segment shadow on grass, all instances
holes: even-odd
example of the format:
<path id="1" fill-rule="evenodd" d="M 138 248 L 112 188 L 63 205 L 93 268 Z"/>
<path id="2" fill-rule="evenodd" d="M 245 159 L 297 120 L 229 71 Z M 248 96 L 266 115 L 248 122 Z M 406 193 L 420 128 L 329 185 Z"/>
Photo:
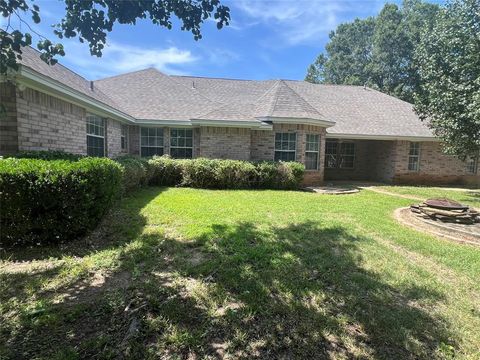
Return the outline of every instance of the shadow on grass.
<path id="1" fill-rule="evenodd" d="M 1 343 L 5 353 L 14 358 L 56 355 L 65 358 L 150 358 L 224 357 L 228 355 L 238 358 L 433 358 L 440 343 L 454 344 L 445 321 L 428 313 L 419 303 L 441 301 L 443 294 L 413 285 L 391 286 L 382 274 L 363 268 L 361 244 L 372 240 L 352 235 L 347 229 L 311 222 L 288 224 L 284 227 L 260 227 L 251 223 L 213 224 L 201 235 L 189 241 L 166 237 L 162 231 L 148 226 L 140 211 L 146 203 L 141 200 L 130 200 L 128 213 L 137 215 L 118 219 L 123 224 L 112 224 L 113 237 L 119 229 L 130 229 L 115 246 L 119 247 L 138 237 L 137 246 L 127 247 L 122 251 L 118 267 L 100 281 L 78 281 L 62 290 L 66 295 L 56 304 L 42 288 L 45 279 L 61 275 L 62 266 L 39 273 L 35 284 L 24 274 L 11 274 L 0 280 L 15 289 L 15 301 L 23 301 L 33 293 L 43 300 L 38 307 L 15 315 L 2 311 Z M 152 200 L 157 190 L 148 190 L 142 193 L 145 200 Z"/>

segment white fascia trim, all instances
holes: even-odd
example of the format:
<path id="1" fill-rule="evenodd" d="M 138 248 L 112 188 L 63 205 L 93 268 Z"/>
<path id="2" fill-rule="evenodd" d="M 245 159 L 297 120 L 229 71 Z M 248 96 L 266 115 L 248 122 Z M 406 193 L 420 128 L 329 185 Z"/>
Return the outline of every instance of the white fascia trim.
<path id="1" fill-rule="evenodd" d="M 35 90 L 37 90 L 59 98 L 85 108 L 90 112 L 100 116 L 108 117 L 126 123 L 135 123 L 135 118 L 132 117 L 112 107 L 90 97 L 65 85 L 38 73 L 26 67 L 21 66 L 16 77 L 17 82 Z"/>
<path id="2" fill-rule="evenodd" d="M 273 123 L 286 124 L 298 124 L 313 125 L 327 128 L 330 127 L 334 126 L 337 122 L 331 121 L 318 119 L 306 118 L 295 118 L 275 117 L 261 117 L 263 118 L 259 118 L 259 120 L 264 121 L 268 121 Z"/>
<path id="3" fill-rule="evenodd" d="M 207 126 L 218 127 L 232 127 L 243 128 L 258 129 L 256 128 L 265 129 L 272 129 L 272 126 L 264 123 L 260 121 L 242 121 L 210 120 L 196 119 L 192 119 L 191 121 L 193 125 Z"/>
<path id="4" fill-rule="evenodd" d="M 137 125 L 152 126 L 158 126 L 179 127 L 192 127 L 193 125 L 191 121 L 189 120 L 157 120 L 141 119 L 137 119 L 136 122 Z"/>
<path id="5" fill-rule="evenodd" d="M 417 142 L 426 141 L 437 142 L 442 141 L 436 137 L 414 136 L 406 136 L 384 135 L 377 135 L 355 134 L 345 134 L 337 133 L 339 134 L 331 133 L 327 133 L 326 136 L 327 138 L 346 139 L 370 140 L 393 140 L 391 141 L 397 140 Z"/>

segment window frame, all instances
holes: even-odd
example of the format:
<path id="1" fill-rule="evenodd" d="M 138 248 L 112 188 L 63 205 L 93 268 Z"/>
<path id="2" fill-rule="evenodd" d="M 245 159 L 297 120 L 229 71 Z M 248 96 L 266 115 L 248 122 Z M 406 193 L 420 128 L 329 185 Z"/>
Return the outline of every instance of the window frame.
<path id="1" fill-rule="evenodd" d="M 296 161 L 297 157 L 297 133 L 295 132 L 275 132 L 274 137 L 274 155 L 273 160 L 277 162 L 278 161 L 282 161 L 286 162 L 291 161 Z M 289 144 L 293 141 L 290 141 L 290 136 L 294 134 L 294 146 L 295 144 L 294 150 L 288 149 L 287 150 L 281 149 L 277 149 L 277 135 L 286 135 L 284 134 L 288 135 L 287 145 L 288 144 Z M 277 152 L 282 153 L 293 153 L 294 160 L 277 160 L 277 156 L 276 154 Z M 282 138 L 279 143 L 283 142 Z"/>
<path id="2" fill-rule="evenodd" d="M 304 163 L 306 172 L 307 171 L 318 171 L 320 168 L 320 149 L 321 139 L 320 134 L 307 133 L 305 139 L 305 159 Z M 315 154 L 316 154 L 315 168 L 307 168 L 307 154 L 310 154 L 308 153 Z M 309 150 L 308 148 L 308 144 L 310 143 L 316 143 L 316 150 Z M 317 138 L 316 142 L 309 142 L 309 136 L 311 136 Z"/>
<path id="3" fill-rule="evenodd" d="M 87 152 L 87 156 L 98 157 L 106 157 L 106 123 L 105 119 L 99 116 L 92 114 L 86 114 L 86 136 Z M 89 141 L 89 137 L 100 139 L 102 139 L 103 143 L 103 151 L 102 155 L 93 155 L 89 153 L 89 147 L 88 143 Z M 90 130 L 95 128 L 102 129 L 103 135 L 96 134 L 94 129 L 93 133 L 89 132 Z M 90 119 L 100 120 L 102 123 L 101 127 L 93 122 L 90 122 Z"/>
<path id="4" fill-rule="evenodd" d="M 467 174 L 472 175 L 477 175 L 478 171 L 478 157 L 467 157 L 466 162 L 466 168 Z M 473 169 L 471 169 L 471 163 L 473 163 Z"/>
<path id="5" fill-rule="evenodd" d="M 192 159 L 194 156 L 193 152 L 194 146 L 194 132 L 192 128 L 170 128 L 169 135 L 169 147 L 170 155 L 172 158 L 183 159 Z M 182 136 L 178 136 L 178 135 L 174 137 L 172 133 L 174 131 L 183 131 L 185 132 L 185 136 L 183 137 L 184 141 L 184 145 L 182 146 L 178 145 L 172 145 L 172 141 L 174 138 L 178 140 L 178 139 L 182 139 Z M 185 154 L 187 150 L 191 150 L 191 157 L 183 157 L 173 156 L 172 153 L 172 149 L 181 150 L 185 150 Z M 191 146 L 187 146 L 187 139 L 191 139 Z M 186 132 L 190 131 L 191 135 L 192 136 L 186 136 Z"/>
<path id="6" fill-rule="evenodd" d="M 337 167 L 340 169 L 344 169 L 348 170 L 355 169 L 356 149 L 356 147 L 355 142 L 351 141 L 341 141 L 338 150 L 338 155 L 339 153 L 338 159 L 339 161 Z M 352 146 L 353 150 L 353 154 L 347 154 L 342 152 L 342 147 L 347 144 Z M 342 160 L 347 157 L 348 157 L 352 159 L 352 166 L 348 166 L 348 167 L 343 165 L 344 161 Z"/>
<path id="7" fill-rule="evenodd" d="M 129 136 L 128 131 L 128 125 L 122 124 L 121 125 L 121 131 L 120 135 L 121 149 L 122 152 L 128 152 L 129 147 L 128 140 Z M 125 129 L 125 134 L 124 132 Z"/>
<path id="8" fill-rule="evenodd" d="M 325 144 L 325 169 L 351 170 L 355 170 L 356 150 L 356 142 L 351 140 L 331 139 L 326 139 Z M 346 144 L 351 144 L 353 149 L 353 153 L 349 154 L 343 153 L 342 148 Z M 352 159 L 352 166 L 350 167 L 343 166 L 343 160 L 346 156 Z M 329 153 L 329 144 L 335 144 L 335 153 Z M 334 166 L 329 166 L 329 157 L 333 157 Z"/>
<path id="9" fill-rule="evenodd" d="M 409 144 L 408 159 L 407 166 L 407 170 L 411 172 L 419 172 L 420 170 L 420 165 L 421 147 L 421 143 L 419 142 L 410 142 Z M 413 169 L 410 167 L 411 163 L 411 159 L 416 159 L 416 167 L 417 168 Z M 418 154 L 412 154 L 412 146 L 418 146 L 417 153 Z"/>
<path id="10" fill-rule="evenodd" d="M 325 163 L 324 165 L 326 169 L 333 169 L 337 168 L 338 159 L 338 155 L 339 141 L 337 140 L 326 139 L 325 144 Z M 334 144 L 335 146 L 335 152 L 331 154 L 328 150 L 330 144 Z M 329 166 L 329 157 L 333 157 L 333 160 L 334 166 Z"/>
<path id="11" fill-rule="evenodd" d="M 165 154 L 165 134 L 164 129 L 163 127 L 147 126 L 141 126 L 140 129 L 139 133 L 140 141 L 140 157 L 151 157 L 156 155 L 161 156 Z M 150 139 L 148 138 L 152 137 L 156 139 L 160 136 L 158 136 L 158 131 L 160 130 L 162 134 L 161 136 L 162 142 L 161 140 L 162 145 L 161 146 L 155 145 L 149 145 L 147 140 L 147 144 L 145 145 L 141 144 L 144 138 Z M 144 156 L 142 149 L 145 148 L 151 148 L 162 149 L 161 154 L 145 155 Z M 155 134 L 154 136 L 150 136 L 149 132 L 146 136 L 142 135 L 142 129 L 146 129 L 149 131 L 148 132 L 153 129 L 155 130 Z"/>

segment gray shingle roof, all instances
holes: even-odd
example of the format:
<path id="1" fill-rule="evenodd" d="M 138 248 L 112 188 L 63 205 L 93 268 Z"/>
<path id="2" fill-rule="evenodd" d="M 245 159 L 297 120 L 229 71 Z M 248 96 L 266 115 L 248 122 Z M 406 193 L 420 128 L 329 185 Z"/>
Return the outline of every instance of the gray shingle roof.
<path id="1" fill-rule="evenodd" d="M 222 121 L 259 121 L 265 117 L 300 118 L 331 121 L 337 123 L 327 131 L 331 134 L 407 137 L 433 137 L 431 130 L 422 122 L 414 112 L 411 104 L 374 90 L 358 86 L 326 85 L 313 84 L 302 81 L 280 80 L 268 80 L 260 81 L 181 76 L 168 76 L 152 68 L 94 81 L 94 92 L 90 88 L 90 82 L 62 65 L 49 66 L 40 60 L 38 52 L 30 48 L 24 48 L 22 64 L 45 76 L 70 87 L 78 92 L 102 102 L 140 120 L 165 120 L 172 121 L 196 119 Z"/>
<path id="2" fill-rule="evenodd" d="M 24 47 L 22 50 L 22 58 L 20 64 L 29 68 L 40 74 L 69 87 L 89 97 L 119 110 L 122 110 L 120 106 L 114 102 L 111 98 L 97 88 L 92 91 L 90 87 L 90 81 L 87 80 L 59 63 L 50 66 L 40 59 L 40 53 L 36 50 L 30 47 Z"/>

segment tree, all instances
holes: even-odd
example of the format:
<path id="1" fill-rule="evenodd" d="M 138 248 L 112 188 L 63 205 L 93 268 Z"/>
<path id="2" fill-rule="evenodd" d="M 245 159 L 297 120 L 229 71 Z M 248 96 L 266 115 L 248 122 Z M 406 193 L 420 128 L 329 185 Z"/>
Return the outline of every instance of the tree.
<path id="1" fill-rule="evenodd" d="M 413 93 L 419 88 L 419 79 L 413 57 L 415 46 L 419 41 L 421 29 L 430 25 L 439 6 L 415 0 L 404 0 L 402 7 L 392 4 L 386 4 L 381 11 L 378 16 L 339 25 L 336 31 L 330 35 L 330 41 L 326 46 L 326 55 L 322 55 L 308 70 L 307 81 L 338 84 L 368 85 L 379 90 L 407 101 L 413 101 Z"/>
<path id="2" fill-rule="evenodd" d="M 54 33 L 61 39 L 78 37 L 80 42 L 87 42 L 92 55 L 101 56 L 105 45 L 108 32 L 112 31 L 114 24 L 135 24 L 138 19 L 148 19 L 154 24 L 172 29 L 172 16 L 176 17 L 182 22 L 181 29 L 192 33 L 195 40 L 202 39 L 200 28 L 203 21 L 210 17 L 214 17 L 218 29 L 229 24 L 230 16 L 230 11 L 228 7 L 220 4 L 220 0 L 132 0 L 128 1 L 108 0 L 63 0 L 65 4 L 65 15 L 55 27 Z M 21 47 L 32 45 L 32 34 L 41 37 L 36 46 L 41 52 L 41 57 L 46 63 L 53 64 L 57 62 L 55 56 L 65 54 L 63 47 L 60 43 L 56 44 L 33 30 L 23 16 L 30 16 L 35 24 L 40 22 L 40 8 L 29 0 L 0 0 L 0 15 L 7 19 L 7 24 L 4 30 L 0 29 L 0 74 L 6 73 L 8 69 L 18 69 L 17 60 L 21 60 Z M 28 27 L 29 31 L 25 32 L 18 29 L 13 29 L 10 22 L 12 15 Z"/>
<path id="3" fill-rule="evenodd" d="M 480 2 L 476 0 L 454 0 L 438 13 L 432 31 L 425 33 L 415 53 L 415 58 L 418 65 L 422 84 L 418 93 L 415 98 L 415 108 L 421 119 L 427 122 L 437 136 L 445 142 L 446 150 L 463 158 L 467 156 L 477 156 L 480 149 Z"/>
<path id="4" fill-rule="evenodd" d="M 363 85 L 369 80 L 369 76 L 366 70 L 366 66 L 370 61 L 372 49 L 372 40 L 375 24 L 373 17 L 363 20 L 357 19 L 353 22 L 339 25 L 337 29 L 329 34 L 330 42 L 326 45 L 327 55 L 320 54 L 314 63 L 309 67 L 306 80 L 311 82 L 318 83 L 346 84 L 355 85 Z"/>

